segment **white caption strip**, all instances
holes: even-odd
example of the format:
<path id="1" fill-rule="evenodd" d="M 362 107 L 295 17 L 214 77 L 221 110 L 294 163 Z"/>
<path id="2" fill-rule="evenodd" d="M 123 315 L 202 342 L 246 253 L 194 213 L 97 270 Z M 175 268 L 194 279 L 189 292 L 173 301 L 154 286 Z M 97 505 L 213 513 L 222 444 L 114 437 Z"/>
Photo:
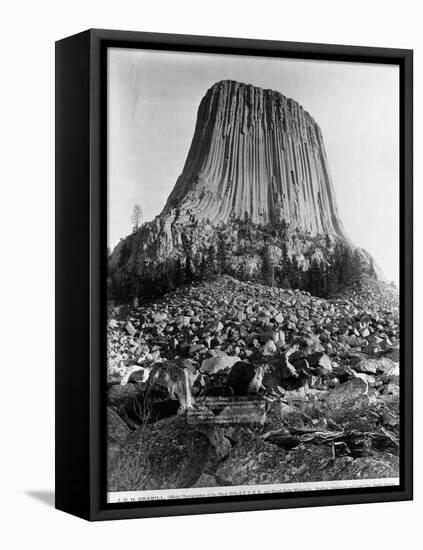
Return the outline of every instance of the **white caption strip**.
<path id="1" fill-rule="evenodd" d="M 399 486 L 399 477 L 392 478 L 366 479 L 300 483 L 290 483 L 274 485 L 235 486 L 227 487 L 194 488 L 180 489 L 145 491 L 111 492 L 107 493 L 107 503 L 122 503 L 161 500 L 183 499 L 186 498 L 234 496 L 247 495 L 291 492 L 358 488 L 371 487 Z"/>

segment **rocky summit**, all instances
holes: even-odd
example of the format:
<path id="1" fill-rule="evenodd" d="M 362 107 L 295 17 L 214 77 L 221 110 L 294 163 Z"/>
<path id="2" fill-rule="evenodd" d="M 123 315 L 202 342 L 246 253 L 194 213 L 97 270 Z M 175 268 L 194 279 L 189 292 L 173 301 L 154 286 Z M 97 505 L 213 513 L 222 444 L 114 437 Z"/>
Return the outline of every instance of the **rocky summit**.
<path id="1" fill-rule="evenodd" d="M 206 93 L 199 107 L 194 135 L 184 167 L 161 213 L 153 220 L 144 224 L 116 246 L 109 259 L 109 293 L 119 300 L 139 299 L 162 293 L 184 284 L 218 274 L 228 274 L 244 280 L 253 280 L 304 289 L 325 296 L 365 274 L 376 276 L 378 270 L 369 254 L 351 243 L 340 220 L 321 129 L 311 115 L 296 102 L 273 90 L 266 90 L 247 84 L 227 80 L 215 83 Z"/>
<path id="2" fill-rule="evenodd" d="M 108 322 L 108 482 L 110 491 L 204 487 L 394 477 L 399 476 L 399 318 L 397 293 L 389 286 L 369 277 L 360 291 L 353 290 L 328 299 L 318 298 L 305 291 L 277 288 L 251 281 L 241 281 L 225 274 L 212 279 L 183 286 L 139 307 L 110 304 Z"/>

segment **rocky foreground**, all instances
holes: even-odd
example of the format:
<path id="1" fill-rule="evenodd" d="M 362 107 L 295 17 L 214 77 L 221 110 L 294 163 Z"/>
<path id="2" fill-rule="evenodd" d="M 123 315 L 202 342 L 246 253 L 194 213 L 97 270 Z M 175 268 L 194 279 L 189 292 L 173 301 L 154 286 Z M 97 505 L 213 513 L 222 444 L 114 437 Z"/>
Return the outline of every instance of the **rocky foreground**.
<path id="1" fill-rule="evenodd" d="M 329 300 L 317 298 L 306 292 L 279 289 L 222 276 L 212 281 L 182 287 L 158 300 L 138 308 L 110 306 L 108 326 L 108 467 L 109 491 L 203 487 L 394 477 L 399 475 L 399 319 L 397 294 L 392 288 L 371 280 L 365 290 Z"/>

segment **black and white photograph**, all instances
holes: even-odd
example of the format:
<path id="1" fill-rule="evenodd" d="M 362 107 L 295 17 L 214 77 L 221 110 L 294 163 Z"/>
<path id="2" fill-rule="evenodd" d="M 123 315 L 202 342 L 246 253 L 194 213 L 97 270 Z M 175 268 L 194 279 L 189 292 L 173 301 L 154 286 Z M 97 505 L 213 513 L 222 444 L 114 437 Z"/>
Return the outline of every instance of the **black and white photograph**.
<path id="1" fill-rule="evenodd" d="M 423 202 L 422 167 L 423 32 L 416 1 L 345 3 L 332 0 L 173 2 L 23 0 L 3 6 L 1 109 L 2 171 L 2 415 L 1 548 L 53 550 L 142 548 L 174 550 L 200 545 L 202 550 L 267 550 L 282 546 L 299 550 L 396 550 L 417 545 L 423 508 L 423 478 L 419 466 L 423 455 L 420 347 L 423 259 Z"/>
<path id="2" fill-rule="evenodd" d="M 107 53 L 107 373 L 107 501 L 111 503 L 378 487 L 397 487 L 400 483 L 400 225 L 400 122 L 399 66 L 386 64 L 109 47 Z"/>

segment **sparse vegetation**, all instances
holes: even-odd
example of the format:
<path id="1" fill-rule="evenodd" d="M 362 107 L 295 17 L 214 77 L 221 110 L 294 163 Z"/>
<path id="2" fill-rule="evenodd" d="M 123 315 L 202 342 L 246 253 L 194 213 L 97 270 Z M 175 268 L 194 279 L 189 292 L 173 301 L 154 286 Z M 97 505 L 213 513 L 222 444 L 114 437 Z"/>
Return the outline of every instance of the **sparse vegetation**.
<path id="1" fill-rule="evenodd" d="M 127 443 L 121 446 L 120 450 L 111 453 L 109 450 L 108 471 L 108 491 L 127 491 L 142 490 L 148 487 L 149 477 L 151 469 L 151 451 L 155 440 L 149 436 L 148 426 L 151 420 L 151 406 L 146 398 L 137 402 L 136 407 L 137 428 L 130 436 Z M 124 420 L 128 420 L 125 414 L 123 413 Z M 129 420 L 132 426 L 133 421 Z"/>
<path id="2" fill-rule="evenodd" d="M 144 299 L 162 295 L 168 291 L 194 281 L 207 280 L 221 274 L 231 275 L 241 280 L 251 280 L 282 288 L 295 288 L 309 291 L 314 295 L 327 298 L 351 287 L 359 288 L 367 277 L 375 278 L 376 274 L 373 259 L 344 241 L 328 235 L 306 235 L 297 230 L 290 230 L 286 222 L 260 226 L 245 218 L 211 229 L 206 222 L 199 223 L 189 231 L 184 227 L 183 239 L 177 240 L 179 226 L 174 227 L 176 247 L 172 256 L 157 261 L 154 256 L 156 252 L 153 248 L 145 250 L 142 258 L 134 258 L 133 234 L 126 238 L 112 254 L 110 274 L 111 297 L 122 302 L 130 302 L 135 298 Z"/>

